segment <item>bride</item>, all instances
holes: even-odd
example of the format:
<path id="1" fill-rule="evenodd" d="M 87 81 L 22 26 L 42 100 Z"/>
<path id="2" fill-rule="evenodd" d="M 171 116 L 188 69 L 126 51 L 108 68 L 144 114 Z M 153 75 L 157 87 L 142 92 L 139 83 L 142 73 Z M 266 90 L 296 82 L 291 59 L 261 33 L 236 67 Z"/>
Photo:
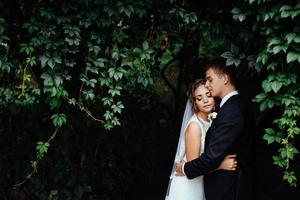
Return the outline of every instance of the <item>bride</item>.
<path id="1" fill-rule="evenodd" d="M 203 181 L 203 175 L 190 180 L 183 176 L 175 176 L 175 165 L 182 160 L 189 161 L 199 157 L 199 156 L 204 150 L 206 132 L 210 125 L 209 115 L 215 107 L 215 102 L 209 91 L 205 86 L 205 80 L 198 79 L 192 84 L 188 92 L 189 99 L 187 103 L 182 123 L 181 130 L 174 163 L 165 200 L 205 200 Z M 235 170 L 236 164 L 235 155 L 228 155 L 216 170 Z"/>

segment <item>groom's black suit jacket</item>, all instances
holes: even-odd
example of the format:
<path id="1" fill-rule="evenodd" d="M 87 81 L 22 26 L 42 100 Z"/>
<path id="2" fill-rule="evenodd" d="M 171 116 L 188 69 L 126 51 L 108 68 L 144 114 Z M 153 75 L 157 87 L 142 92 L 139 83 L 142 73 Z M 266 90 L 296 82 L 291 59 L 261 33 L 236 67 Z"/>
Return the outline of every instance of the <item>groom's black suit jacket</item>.
<path id="1" fill-rule="evenodd" d="M 231 96 L 220 109 L 217 116 L 214 120 L 206 135 L 205 148 L 200 157 L 185 164 L 184 169 L 187 178 L 191 179 L 204 174 L 204 183 L 205 195 L 207 200 L 229 200 L 252 199 L 251 185 L 249 181 L 252 176 L 252 167 L 253 161 L 249 159 L 253 156 L 251 155 L 252 139 L 252 119 L 249 118 L 250 114 L 247 107 L 244 103 L 239 95 Z M 237 154 L 238 167 L 237 171 L 216 170 L 223 160 L 225 156 L 231 154 Z"/>

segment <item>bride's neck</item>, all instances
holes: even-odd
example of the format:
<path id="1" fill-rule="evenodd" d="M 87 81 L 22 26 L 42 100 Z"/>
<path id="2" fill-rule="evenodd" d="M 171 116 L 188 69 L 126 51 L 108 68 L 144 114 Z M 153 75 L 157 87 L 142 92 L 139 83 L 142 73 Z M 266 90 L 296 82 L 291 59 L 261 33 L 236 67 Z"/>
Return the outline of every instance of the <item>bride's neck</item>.
<path id="1" fill-rule="evenodd" d="M 201 112 L 196 113 L 197 117 L 198 117 L 206 121 L 208 121 L 208 113 L 206 113 L 199 111 Z"/>

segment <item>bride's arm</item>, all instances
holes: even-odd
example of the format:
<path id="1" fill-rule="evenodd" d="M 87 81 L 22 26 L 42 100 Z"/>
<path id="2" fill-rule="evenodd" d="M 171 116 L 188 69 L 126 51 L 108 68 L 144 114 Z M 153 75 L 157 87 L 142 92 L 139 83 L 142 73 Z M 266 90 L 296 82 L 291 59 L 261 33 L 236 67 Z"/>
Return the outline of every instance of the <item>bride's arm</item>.
<path id="1" fill-rule="evenodd" d="M 196 122 L 191 122 L 188 126 L 185 133 L 185 148 L 187 161 L 189 161 L 198 158 L 200 154 L 201 140 L 201 130 L 199 126 Z"/>

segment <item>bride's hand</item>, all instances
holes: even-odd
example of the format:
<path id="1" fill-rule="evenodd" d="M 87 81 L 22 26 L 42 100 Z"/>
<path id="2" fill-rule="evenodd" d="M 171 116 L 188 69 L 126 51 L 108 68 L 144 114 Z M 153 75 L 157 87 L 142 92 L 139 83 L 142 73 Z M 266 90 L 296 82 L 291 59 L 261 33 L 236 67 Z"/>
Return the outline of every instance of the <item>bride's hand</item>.
<path id="1" fill-rule="evenodd" d="M 176 164 L 176 171 L 175 176 L 185 176 L 185 175 L 182 170 L 182 165 L 186 162 L 183 160 L 181 160 L 181 162 Z"/>
<path id="2" fill-rule="evenodd" d="M 219 169 L 228 170 L 232 171 L 236 170 L 237 164 L 236 158 L 236 154 L 231 154 L 233 155 L 227 155 L 222 162 L 218 168 Z"/>

